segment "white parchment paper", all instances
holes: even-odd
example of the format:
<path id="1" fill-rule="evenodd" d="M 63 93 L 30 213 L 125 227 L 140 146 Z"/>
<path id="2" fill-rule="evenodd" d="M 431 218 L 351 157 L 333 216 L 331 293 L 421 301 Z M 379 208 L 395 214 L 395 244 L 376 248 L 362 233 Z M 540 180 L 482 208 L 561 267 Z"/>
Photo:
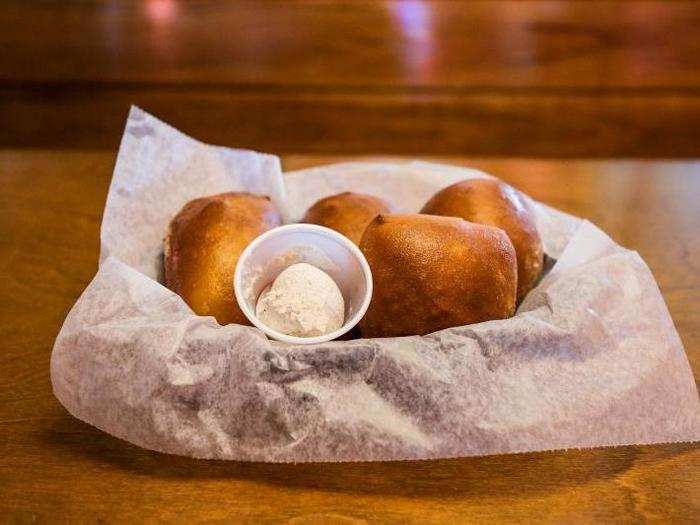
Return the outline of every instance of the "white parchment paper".
<path id="1" fill-rule="evenodd" d="M 653 276 L 639 255 L 617 245 L 593 225 L 537 203 L 538 223 L 553 267 L 512 318 L 445 330 L 428 336 L 334 342 L 311 347 L 293 347 L 269 341 L 255 328 L 236 325 L 219 326 L 213 318 L 196 316 L 180 298 L 159 283 L 163 235 L 172 216 L 191 198 L 231 190 L 269 194 L 289 221 L 298 220 L 308 206 L 320 197 L 348 189 L 384 196 L 402 211 L 416 212 L 434 192 L 462 178 L 487 176 L 480 171 L 420 162 L 337 164 L 282 175 L 277 157 L 205 145 L 190 138 L 134 107 L 126 126 L 104 214 L 100 269 L 71 311 L 55 343 L 51 361 L 51 376 L 55 395 L 71 414 L 113 435 L 149 449 L 203 458 L 267 461 L 329 461 L 418 459 L 627 444 L 700 440 L 700 403 L 688 360 Z"/>

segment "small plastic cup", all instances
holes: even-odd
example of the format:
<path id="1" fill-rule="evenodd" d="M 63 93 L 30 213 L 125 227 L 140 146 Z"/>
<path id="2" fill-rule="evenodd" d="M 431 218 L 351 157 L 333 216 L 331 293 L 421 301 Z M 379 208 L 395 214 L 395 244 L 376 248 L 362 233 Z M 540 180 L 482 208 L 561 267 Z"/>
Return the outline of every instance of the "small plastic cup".
<path id="1" fill-rule="evenodd" d="M 242 253 L 236 266 L 234 277 L 234 293 L 240 308 L 251 323 L 272 339 L 292 344 L 317 344 L 338 338 L 354 327 L 364 315 L 371 301 L 373 286 L 371 270 L 364 256 L 355 244 L 342 234 L 325 227 L 309 224 L 291 224 L 278 227 L 268 231 L 253 240 Z M 310 264 L 326 272 L 337 284 L 343 297 L 345 306 L 345 321 L 341 328 L 328 334 L 312 337 L 291 336 L 272 329 L 260 321 L 256 315 L 256 304 L 261 293 L 285 269 L 293 264 L 304 262 Z"/>

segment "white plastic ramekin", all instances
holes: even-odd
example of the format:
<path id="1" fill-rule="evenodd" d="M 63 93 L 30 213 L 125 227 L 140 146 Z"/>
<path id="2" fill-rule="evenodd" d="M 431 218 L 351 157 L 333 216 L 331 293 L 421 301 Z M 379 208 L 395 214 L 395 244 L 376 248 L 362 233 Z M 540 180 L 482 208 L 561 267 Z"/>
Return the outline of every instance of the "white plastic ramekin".
<path id="1" fill-rule="evenodd" d="M 317 344 L 338 338 L 354 327 L 364 315 L 371 301 L 373 286 L 371 270 L 364 256 L 355 244 L 346 237 L 335 231 L 321 226 L 308 224 L 291 224 L 274 228 L 257 237 L 242 253 L 236 266 L 234 277 L 234 294 L 241 309 L 250 322 L 272 339 L 292 344 Z M 259 295 L 287 267 L 300 262 L 309 263 L 326 272 L 338 285 L 345 302 L 345 321 L 342 327 L 335 331 L 321 336 L 311 337 L 290 336 L 271 329 L 256 317 L 256 306 Z"/>

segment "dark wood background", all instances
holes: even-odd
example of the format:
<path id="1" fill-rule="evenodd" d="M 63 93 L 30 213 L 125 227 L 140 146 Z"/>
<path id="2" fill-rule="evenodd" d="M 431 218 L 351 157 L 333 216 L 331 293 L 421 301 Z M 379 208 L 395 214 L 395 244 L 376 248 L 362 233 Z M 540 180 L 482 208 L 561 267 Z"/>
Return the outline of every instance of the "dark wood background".
<path id="1" fill-rule="evenodd" d="M 596 156 L 691 157 L 700 155 L 700 2 L 514 1 L 240 1 L 214 0 L 195 2 L 172 0 L 116 1 L 3 0 L 0 4 L 0 147 L 116 148 L 130 103 L 136 104 L 203 140 L 279 153 L 377 153 L 568 157 Z"/>

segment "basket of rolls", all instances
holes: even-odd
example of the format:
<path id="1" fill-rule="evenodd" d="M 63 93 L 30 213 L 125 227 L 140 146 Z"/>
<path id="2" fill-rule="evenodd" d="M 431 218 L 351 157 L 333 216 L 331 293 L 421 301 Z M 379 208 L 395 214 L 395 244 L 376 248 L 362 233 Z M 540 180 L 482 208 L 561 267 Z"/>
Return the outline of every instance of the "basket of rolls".
<path id="1" fill-rule="evenodd" d="M 538 202 L 504 182 L 478 170 L 428 162 L 402 160 L 339 163 L 283 173 L 277 156 L 202 144 L 134 106 L 127 121 L 103 215 L 99 270 L 66 318 L 51 355 L 51 378 L 55 395 L 71 415 L 117 437 L 147 449 L 199 458 L 267 462 L 362 461 L 427 459 L 629 444 L 700 440 L 700 403 L 685 352 L 652 274 L 638 254 L 619 245 L 591 223 Z"/>

